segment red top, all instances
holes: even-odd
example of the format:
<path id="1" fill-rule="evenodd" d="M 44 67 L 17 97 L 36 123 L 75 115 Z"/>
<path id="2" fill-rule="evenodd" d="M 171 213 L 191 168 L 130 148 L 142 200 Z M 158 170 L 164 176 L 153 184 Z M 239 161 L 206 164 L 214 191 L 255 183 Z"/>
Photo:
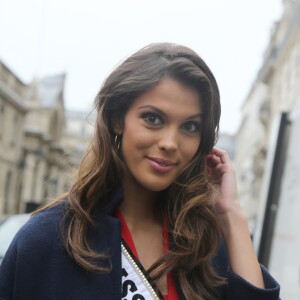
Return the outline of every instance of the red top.
<path id="1" fill-rule="evenodd" d="M 122 238 L 126 243 L 137 260 L 139 261 L 139 257 L 132 238 L 130 231 L 124 218 L 120 210 L 118 208 L 116 211 L 116 215 L 120 221 L 121 223 L 121 236 Z M 167 275 L 167 282 L 168 294 L 164 295 L 164 299 L 167 300 L 179 300 L 179 298 L 173 278 L 173 277 L 170 271 Z M 168 228 L 168 221 L 167 217 L 165 217 L 163 223 L 164 250 L 166 254 L 169 249 Z"/>

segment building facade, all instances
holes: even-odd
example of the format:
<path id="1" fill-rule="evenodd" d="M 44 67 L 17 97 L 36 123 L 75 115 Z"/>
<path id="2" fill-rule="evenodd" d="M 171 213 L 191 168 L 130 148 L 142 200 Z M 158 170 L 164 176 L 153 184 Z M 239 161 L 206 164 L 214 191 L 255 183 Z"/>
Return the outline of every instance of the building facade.
<path id="1" fill-rule="evenodd" d="M 1 73 L 0 82 L 0 215 L 28 212 L 66 192 L 72 181 L 73 175 L 92 134 L 93 128 L 90 124 L 94 119 L 87 123 L 84 117 L 85 113 L 66 112 L 64 105 L 64 96 L 65 74 L 60 74 L 39 79 L 35 79 L 31 84 L 26 85 L 2 62 L 0 62 Z"/>
<path id="2" fill-rule="evenodd" d="M 262 66 L 242 107 L 242 121 L 236 137 L 236 150 L 235 163 L 237 167 L 237 176 L 239 191 L 239 198 L 248 216 L 253 235 L 254 246 L 257 252 L 259 261 L 265 264 L 281 285 L 281 299 L 299 299 L 300 295 L 299 283 L 300 279 L 300 260 L 299 256 L 300 246 L 300 160 L 299 156 L 300 120 L 300 0 L 283 0 L 283 16 L 274 26 L 263 60 Z"/>
<path id="3" fill-rule="evenodd" d="M 242 107 L 242 121 L 239 129 L 237 133 L 236 144 L 237 149 L 236 153 L 235 162 L 238 167 L 237 172 L 240 199 L 254 228 L 255 227 L 259 205 L 266 161 L 269 150 L 269 144 L 276 119 L 284 112 L 290 112 L 300 96 L 300 0 L 283 0 L 283 13 L 281 19 L 275 24 L 264 56 L 263 63 L 255 81 Z"/>
<path id="4" fill-rule="evenodd" d="M 24 132 L 25 116 L 28 111 L 23 100 L 27 97 L 28 87 L 16 76 L 0 61 L 0 212 L 5 214 L 18 211 L 20 200 L 20 188 L 22 179 L 20 175 L 20 170 L 22 167 L 20 163 L 20 158 L 22 154 L 22 146 L 24 142 Z"/>

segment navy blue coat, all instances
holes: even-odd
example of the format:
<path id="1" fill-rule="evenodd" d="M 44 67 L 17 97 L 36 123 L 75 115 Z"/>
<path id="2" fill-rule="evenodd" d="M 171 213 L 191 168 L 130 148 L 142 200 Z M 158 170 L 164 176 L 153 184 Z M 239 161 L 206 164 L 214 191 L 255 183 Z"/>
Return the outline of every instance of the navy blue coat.
<path id="1" fill-rule="evenodd" d="M 95 219 L 98 225 L 96 229 L 90 229 L 88 233 L 93 248 L 99 251 L 108 253 L 111 257 L 112 269 L 111 273 L 101 274 L 86 271 L 76 264 L 68 254 L 62 244 L 60 223 L 66 211 L 66 201 L 39 213 L 31 218 L 19 231 L 12 242 L 6 254 L 0 267 L 0 299 L 27 300 L 35 300 L 39 299 L 46 300 L 62 299 L 121 300 L 121 250 L 120 223 L 118 219 L 113 217 L 113 213 L 122 199 L 121 194 L 117 193 L 104 209 L 98 211 L 95 215 Z M 228 283 L 220 289 L 221 299 L 235 300 L 239 299 L 248 300 L 279 300 L 279 285 L 268 273 L 266 269 L 262 268 L 266 289 L 258 289 L 231 271 L 229 266 L 225 247 L 222 245 L 214 261 L 214 265 L 220 274 L 228 278 Z M 180 299 L 185 299 L 179 286 Z"/>

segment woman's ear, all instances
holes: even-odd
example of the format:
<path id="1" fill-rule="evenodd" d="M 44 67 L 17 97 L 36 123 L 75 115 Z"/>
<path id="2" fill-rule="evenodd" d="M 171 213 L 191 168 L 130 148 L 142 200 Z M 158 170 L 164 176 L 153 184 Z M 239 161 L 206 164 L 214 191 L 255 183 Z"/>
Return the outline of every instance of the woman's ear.
<path id="1" fill-rule="evenodd" d="M 123 117 L 120 113 L 116 112 L 112 115 L 112 125 L 114 132 L 118 135 L 122 135 L 123 131 Z"/>

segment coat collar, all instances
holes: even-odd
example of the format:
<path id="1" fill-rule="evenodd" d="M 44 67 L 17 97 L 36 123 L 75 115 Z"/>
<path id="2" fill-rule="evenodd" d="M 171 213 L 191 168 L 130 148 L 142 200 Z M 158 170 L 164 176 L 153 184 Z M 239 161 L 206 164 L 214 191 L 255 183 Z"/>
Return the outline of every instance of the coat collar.
<path id="1" fill-rule="evenodd" d="M 99 209 L 98 212 L 100 212 L 102 214 L 113 216 L 117 208 L 122 202 L 124 198 L 123 190 L 121 186 L 118 186 L 109 193 L 106 198 L 103 205 L 97 209 Z"/>

